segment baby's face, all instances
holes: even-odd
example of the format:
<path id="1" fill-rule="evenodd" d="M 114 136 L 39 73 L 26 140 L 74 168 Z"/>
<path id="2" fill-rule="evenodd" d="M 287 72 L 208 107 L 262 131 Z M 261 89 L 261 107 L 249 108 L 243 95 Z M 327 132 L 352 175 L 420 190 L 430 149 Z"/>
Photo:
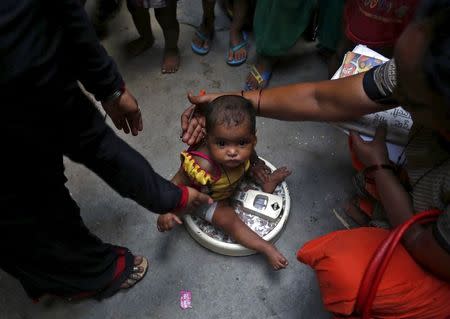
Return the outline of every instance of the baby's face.
<path id="1" fill-rule="evenodd" d="M 212 131 L 207 133 L 207 142 L 210 153 L 213 160 L 227 168 L 235 168 L 247 161 L 250 157 L 256 144 L 256 136 L 251 132 L 250 124 L 244 123 L 237 126 L 217 125 Z"/>

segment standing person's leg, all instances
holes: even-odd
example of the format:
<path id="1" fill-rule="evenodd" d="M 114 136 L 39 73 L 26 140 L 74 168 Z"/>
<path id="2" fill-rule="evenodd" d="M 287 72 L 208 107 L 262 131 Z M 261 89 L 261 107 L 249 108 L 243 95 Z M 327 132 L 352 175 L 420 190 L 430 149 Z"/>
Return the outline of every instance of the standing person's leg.
<path id="1" fill-rule="evenodd" d="M 284 268 L 288 265 L 288 262 L 284 256 L 277 250 L 275 246 L 263 239 L 249 228 L 236 214 L 233 208 L 225 201 L 218 202 L 218 204 L 212 218 L 212 224 L 222 229 L 234 239 L 238 243 L 248 248 L 259 252 L 265 255 L 272 267 L 276 270 Z"/>
<path id="2" fill-rule="evenodd" d="M 98 37 L 101 38 L 105 37 L 107 33 L 107 26 L 108 22 L 112 20 L 120 11 L 122 4 L 123 0 L 96 0 L 95 3 L 93 22 L 93 25 L 96 31 Z M 81 1 L 85 3 L 86 0 Z"/>
<path id="3" fill-rule="evenodd" d="M 180 62 L 180 58 L 178 46 L 179 30 L 179 23 L 176 16 L 177 4 L 177 0 L 166 0 L 166 7 L 160 8 L 155 8 L 155 14 L 156 18 L 162 29 L 164 34 L 165 43 L 164 54 L 161 70 L 162 73 L 173 73 L 177 71 L 179 67 Z"/>
<path id="4" fill-rule="evenodd" d="M 23 207 L 33 212 L 35 220 L 20 224 L 12 225 L 4 229 L 0 226 L 1 232 L 0 239 L 15 243 L 2 250 L 2 258 L 0 262 L 0 266 L 17 278 L 21 283 L 29 296 L 35 300 L 46 294 L 50 294 L 66 298 L 96 297 L 100 299 L 114 294 L 129 277 L 134 278 L 142 278 L 146 270 L 141 268 L 133 270 L 134 263 L 141 263 L 143 259 L 135 258 L 127 248 L 116 246 L 103 242 L 89 231 L 81 219 L 79 208 L 71 197 L 69 191 L 63 186 L 52 188 L 43 185 L 47 190 L 38 192 L 33 196 L 26 199 L 35 203 L 39 203 L 40 207 Z"/>
<path id="5" fill-rule="evenodd" d="M 309 24 L 311 13 L 315 5 L 315 0 L 291 1 L 265 0 L 257 0 L 254 19 L 254 32 L 257 56 L 256 63 L 251 69 L 245 84 L 245 89 L 249 90 L 263 88 L 267 86 L 269 82 L 274 64 L 278 61 L 278 58 L 286 54 L 289 49 L 293 47 Z"/>
<path id="6" fill-rule="evenodd" d="M 151 22 L 150 18 L 149 9 L 137 6 L 132 0 L 127 0 L 127 6 L 139 35 L 140 37 L 130 42 L 127 46 L 128 53 L 132 56 L 135 56 L 140 54 L 146 50 L 152 47 L 154 42 L 154 38 L 151 27 Z"/>
<path id="7" fill-rule="evenodd" d="M 247 45 L 248 41 L 246 33 L 243 32 L 243 27 L 246 21 L 249 5 L 248 0 L 240 0 L 236 1 L 233 1 L 233 19 L 230 27 L 229 46 L 230 48 L 228 52 L 227 63 L 231 65 L 239 65 L 245 62 L 247 57 Z"/>
<path id="8" fill-rule="evenodd" d="M 319 52 L 325 59 L 327 61 L 330 78 L 339 67 L 340 63 L 336 54 L 339 44 L 346 45 L 340 41 L 344 38 L 343 16 L 344 10 L 344 0 L 336 0 L 331 2 L 325 1 L 319 1 L 318 32 L 319 46 Z"/>
<path id="9" fill-rule="evenodd" d="M 214 24 L 215 16 L 214 12 L 215 4 L 216 0 L 202 0 L 202 4 L 203 12 L 202 22 L 196 31 L 191 43 L 191 47 L 194 52 L 200 55 L 204 55 L 208 53 L 210 49 L 211 43 L 214 33 Z"/>

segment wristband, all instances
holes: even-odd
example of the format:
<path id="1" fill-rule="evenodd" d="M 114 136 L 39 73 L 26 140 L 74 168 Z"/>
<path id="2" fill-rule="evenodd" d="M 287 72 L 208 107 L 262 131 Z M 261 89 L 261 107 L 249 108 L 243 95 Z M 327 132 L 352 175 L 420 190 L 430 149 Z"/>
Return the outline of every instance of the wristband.
<path id="1" fill-rule="evenodd" d="M 188 188 L 185 185 L 181 184 L 176 185 L 179 187 L 182 193 L 179 201 L 176 207 L 175 206 L 175 210 L 182 210 L 186 208 L 188 202 L 189 194 Z"/>

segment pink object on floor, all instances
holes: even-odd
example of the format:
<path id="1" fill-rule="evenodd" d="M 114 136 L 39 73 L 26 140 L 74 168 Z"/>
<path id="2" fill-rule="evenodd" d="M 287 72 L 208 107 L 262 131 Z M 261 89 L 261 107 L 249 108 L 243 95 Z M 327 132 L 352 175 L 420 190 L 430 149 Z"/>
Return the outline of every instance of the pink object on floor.
<path id="1" fill-rule="evenodd" d="M 181 290 L 180 293 L 180 307 L 185 310 L 185 309 L 192 308 L 192 304 L 191 303 L 192 299 L 192 295 L 191 291 L 187 290 Z"/>

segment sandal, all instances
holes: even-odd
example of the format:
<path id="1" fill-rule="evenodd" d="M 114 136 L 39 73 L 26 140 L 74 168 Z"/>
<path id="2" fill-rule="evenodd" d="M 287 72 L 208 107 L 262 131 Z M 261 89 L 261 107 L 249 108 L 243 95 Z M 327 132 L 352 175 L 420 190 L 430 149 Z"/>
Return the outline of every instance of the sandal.
<path id="1" fill-rule="evenodd" d="M 263 89 L 267 87 L 269 83 L 272 73 L 271 71 L 264 71 L 261 73 L 259 72 L 255 65 L 251 65 L 250 72 L 250 73 L 258 83 L 258 87 L 254 88 L 247 82 L 245 85 L 245 91 L 248 91 L 258 89 Z"/>
<path id="2" fill-rule="evenodd" d="M 242 31 L 242 35 L 243 41 L 238 44 L 229 48 L 231 51 L 233 55 L 233 59 L 231 60 L 228 59 L 228 56 L 226 61 L 228 65 L 233 66 L 238 66 L 244 63 L 247 59 L 247 54 L 245 57 L 238 60 L 235 59 L 234 54 L 237 51 L 243 48 L 246 48 L 248 44 L 248 36 L 246 32 Z"/>
<path id="3" fill-rule="evenodd" d="M 199 55 L 206 55 L 210 50 L 210 46 L 209 46 L 206 48 L 202 47 L 204 46 L 199 46 L 192 41 L 191 42 L 191 48 L 193 52 Z M 213 38 L 213 31 L 208 37 L 208 35 L 202 32 L 198 29 L 197 31 L 196 29 L 195 35 L 204 42 L 203 44 L 207 42 L 208 40 L 210 43 Z"/>
<path id="4" fill-rule="evenodd" d="M 140 264 L 136 265 L 134 265 L 132 271 L 126 280 L 121 284 L 120 289 L 128 289 L 132 287 L 138 282 L 145 276 L 148 269 L 148 260 L 144 257 L 142 255 L 142 260 Z M 140 256 L 136 256 L 135 258 L 139 257 Z"/>

